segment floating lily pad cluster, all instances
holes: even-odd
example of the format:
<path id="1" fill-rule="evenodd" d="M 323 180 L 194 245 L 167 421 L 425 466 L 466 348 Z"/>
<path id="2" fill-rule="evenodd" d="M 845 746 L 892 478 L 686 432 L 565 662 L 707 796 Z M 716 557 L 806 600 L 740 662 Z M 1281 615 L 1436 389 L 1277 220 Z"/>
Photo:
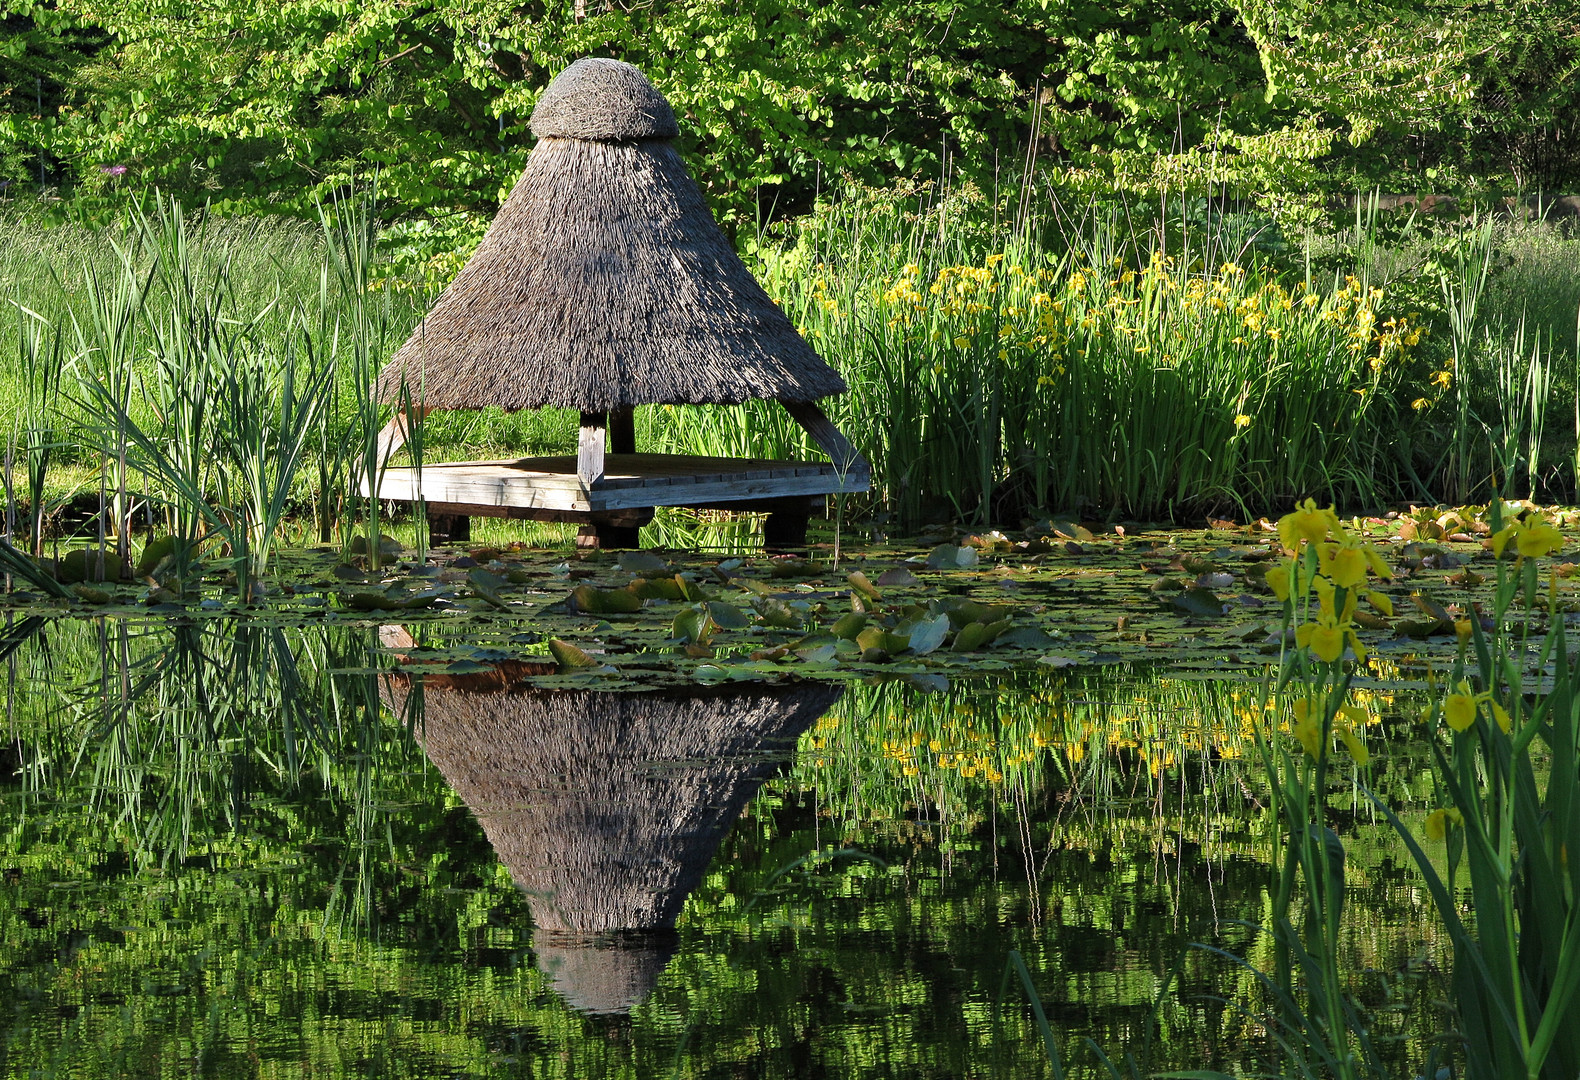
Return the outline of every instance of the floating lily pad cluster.
<path id="1" fill-rule="evenodd" d="M 97 552 L 44 564 L 0 544 L 0 566 L 12 584 L 0 603 L 14 614 L 40 617 L 242 618 L 281 626 L 327 621 L 409 627 L 418 645 L 391 656 L 402 664 L 487 664 L 504 655 L 555 667 L 547 678 L 635 685 L 655 681 L 941 675 L 1035 663 L 1064 668 L 1119 662 L 1162 664 L 1183 672 L 1261 671 L 1288 643 L 1267 574 L 1284 557 L 1275 525 L 1265 519 L 1244 524 L 1218 520 L 1201 529 L 1144 529 L 1043 522 L 1019 533 L 953 533 L 918 546 L 874 544 L 836 565 L 830 556 L 728 558 L 656 550 L 576 555 L 523 548 L 442 551 L 420 565 L 386 537 L 379 552 L 318 548 L 283 553 L 274 576 L 242 598 L 226 560 L 183 551 L 167 540 L 146 545 L 128 571 L 73 580 L 78 561 L 91 572 Z M 1450 660 L 1459 645 L 1455 630 L 1485 599 L 1495 557 L 1483 508 L 1433 508 L 1347 522 L 1386 558 L 1394 577 L 1382 585 L 1396 615 L 1357 613 L 1356 625 L 1373 663 L 1424 669 Z M 1560 613 L 1580 612 L 1569 565 L 1559 557 L 1552 586 Z M 1578 520 L 1548 512 L 1569 536 Z"/>

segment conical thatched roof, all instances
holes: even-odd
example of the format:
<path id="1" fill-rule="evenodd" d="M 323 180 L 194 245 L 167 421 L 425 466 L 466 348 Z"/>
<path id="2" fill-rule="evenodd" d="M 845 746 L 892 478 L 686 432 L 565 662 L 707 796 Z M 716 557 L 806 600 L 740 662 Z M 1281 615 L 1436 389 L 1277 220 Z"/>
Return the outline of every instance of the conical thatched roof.
<path id="1" fill-rule="evenodd" d="M 735 403 L 755 397 L 807 403 L 845 390 L 845 382 L 817 356 L 751 275 L 717 225 L 670 139 L 679 131 L 668 102 L 635 67 L 613 60 L 584 58 L 560 73 L 540 98 L 530 123 L 539 140 L 522 175 L 475 254 L 378 378 L 377 395 L 386 402 L 398 402 L 403 378 L 413 399 L 433 408 L 501 407 L 510 410 L 551 405 L 595 411 L 647 403 Z"/>
<path id="2" fill-rule="evenodd" d="M 421 716 L 411 717 L 427 754 L 472 811 L 532 908 L 541 963 L 568 1001 L 588 1011 L 620 1011 L 646 995 L 669 958 L 665 939 L 728 829 L 799 736 L 840 697 L 841 688 L 819 685 L 630 693 L 499 689 L 468 690 L 465 676 L 427 680 L 423 686 Z M 398 688 L 391 705 L 404 712 L 408 696 Z"/>

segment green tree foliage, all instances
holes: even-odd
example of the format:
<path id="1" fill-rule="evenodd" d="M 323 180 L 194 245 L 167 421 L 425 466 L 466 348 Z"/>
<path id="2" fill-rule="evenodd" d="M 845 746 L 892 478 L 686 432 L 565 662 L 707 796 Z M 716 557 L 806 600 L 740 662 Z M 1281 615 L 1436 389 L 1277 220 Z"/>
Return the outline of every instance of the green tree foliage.
<path id="1" fill-rule="evenodd" d="M 29 180 L 44 185 L 57 178 L 58 163 L 42 150 L 41 124 L 43 117 L 57 113 L 67 99 L 69 86 L 79 68 L 106 40 L 104 33 L 95 27 L 80 25 L 60 12 L 54 4 L 27 0 L 0 3 L 0 186 L 6 188 Z"/>
<path id="2" fill-rule="evenodd" d="M 246 205 L 301 206 L 375 167 L 383 171 L 382 190 L 406 208 L 490 211 L 521 169 L 530 144 L 525 125 L 537 94 L 557 70 L 579 55 L 614 55 L 642 66 L 676 105 L 700 177 L 715 203 L 741 221 L 777 202 L 780 212 L 806 206 L 819 185 L 847 175 L 868 182 L 935 173 L 944 154 L 985 187 L 1021 159 L 1032 98 L 1042 91 L 1046 139 L 1070 162 L 1083 162 L 1117 147 L 1148 151 L 1197 140 L 1225 107 L 1260 112 L 1255 54 L 1229 10 L 1211 0 L 1130 0 L 1110 7 L 1076 2 L 1033 4 L 752 0 L 727 6 L 704 0 L 627 7 L 601 2 L 524 5 L 456 0 L 422 4 L 299 0 L 266 10 L 220 2 L 174 5 L 157 0 L 85 0 L 71 9 L 82 25 L 102 27 L 115 43 L 83 71 L 78 94 L 40 125 L 12 133 L 12 143 L 35 137 L 71 163 L 84 193 L 108 188 L 103 166 L 127 164 L 131 179 Z"/>
<path id="3" fill-rule="evenodd" d="M 149 183 L 237 208 L 302 210 L 374 169 L 400 212 L 490 213 L 519 172 L 532 142 L 525 125 L 538 94 L 557 70 L 581 55 L 615 55 L 647 70 L 682 115 L 683 142 L 712 201 L 733 225 L 807 208 L 818 188 L 846 179 L 876 184 L 953 172 L 987 191 L 1014 187 L 1030 146 L 1046 173 L 1080 189 L 1150 191 L 1217 184 L 1262 197 L 1372 182 L 1408 188 L 1445 176 L 1492 175 L 1555 188 L 1573 180 L 1579 29 L 1572 8 L 1524 0 L 1123 0 L 1103 5 L 1083 0 L 827 0 L 659 0 L 629 7 L 606 0 L 506 3 L 501 0 L 293 0 L 263 8 L 221 0 L 77 0 L 66 12 L 35 0 L 0 0 L 8 34 L 0 53 L 0 103 L 12 111 L 0 133 L 0 178 L 16 180 L 42 149 L 57 158 L 80 201 Z M 40 116 L 16 108 L 40 64 L 70 76 L 70 93 L 50 93 Z"/>

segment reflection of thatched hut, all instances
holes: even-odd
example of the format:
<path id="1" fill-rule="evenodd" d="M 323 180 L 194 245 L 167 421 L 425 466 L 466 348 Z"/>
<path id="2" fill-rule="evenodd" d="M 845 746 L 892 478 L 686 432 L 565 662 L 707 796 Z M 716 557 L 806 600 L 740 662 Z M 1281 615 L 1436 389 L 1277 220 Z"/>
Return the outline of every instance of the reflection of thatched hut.
<path id="1" fill-rule="evenodd" d="M 686 898 L 697 885 L 729 827 L 801 733 L 839 697 L 840 689 L 818 685 L 630 693 L 520 690 L 475 692 L 453 676 L 424 685 L 418 730 L 426 753 L 473 812 L 532 907 L 540 963 L 571 1002 L 590 1011 L 622 1011 L 647 994 L 669 956 L 662 932 L 672 930 Z"/>
<path id="2" fill-rule="evenodd" d="M 583 59 L 563 71 L 541 96 L 530 121 L 537 143 L 522 175 L 475 254 L 378 378 L 377 395 L 395 405 L 409 397 L 426 409 L 567 407 L 582 413 L 579 457 L 425 467 L 420 489 L 441 510 L 618 522 L 618 515 L 657 505 L 753 504 L 805 497 L 866 488 L 866 466 L 813 403 L 845 389 L 844 381 L 817 356 L 751 275 L 719 228 L 671 142 L 679 130 L 669 103 L 636 67 L 609 59 Z M 834 461 L 828 464 L 636 455 L 630 410 L 640 404 L 738 403 L 755 397 L 782 401 Z M 410 470 L 393 470 L 380 491 L 392 498 L 416 498 L 418 479 Z"/>

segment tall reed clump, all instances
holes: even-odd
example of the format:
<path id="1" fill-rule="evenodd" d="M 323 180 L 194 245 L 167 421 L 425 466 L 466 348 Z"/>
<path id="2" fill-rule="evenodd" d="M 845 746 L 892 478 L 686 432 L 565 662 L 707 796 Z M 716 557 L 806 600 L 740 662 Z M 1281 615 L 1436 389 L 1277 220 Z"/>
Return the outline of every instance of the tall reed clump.
<path id="1" fill-rule="evenodd" d="M 1580 866 L 1571 867 L 1568 851 L 1580 843 L 1580 676 L 1568 653 L 1563 617 L 1556 604 L 1556 570 L 1549 570 L 1545 590 L 1537 561 L 1562 547 L 1563 537 L 1540 515 L 1528 510 L 1510 522 L 1500 500 L 1493 507 L 1491 548 L 1499 560 L 1493 611 L 1473 613 L 1457 625 L 1461 644 L 1448 689 L 1425 715 L 1434 732 L 1435 780 L 1441 807 L 1427 816 L 1421 836 L 1373 794 L 1375 808 L 1394 826 L 1413 856 L 1453 948 L 1451 1003 L 1457 1023 L 1419 1073 L 1432 1077 L 1443 1062 L 1462 1061 L 1471 1080 L 1573 1077 L 1580 1066 Z M 1369 757 L 1363 733 L 1370 720 L 1351 692 L 1352 665 L 1366 654 L 1353 629 L 1362 601 L 1386 611 L 1388 600 L 1368 588 L 1368 575 L 1389 575 L 1379 554 L 1309 501 L 1280 521 L 1280 538 L 1293 557 L 1267 575 L 1285 605 L 1285 626 L 1295 647 L 1284 658 L 1275 692 L 1292 713 L 1294 743 L 1263 741 L 1262 751 L 1281 826 L 1282 865 L 1273 890 L 1270 931 L 1275 945 L 1275 968 L 1262 979 L 1279 1005 L 1279 1034 L 1288 1057 L 1306 1071 L 1343 1078 L 1387 1075 L 1335 951 L 1344 912 L 1345 847 L 1329 818 L 1328 791 L 1336 744 L 1363 766 Z M 1445 844 L 1446 876 L 1430 846 Z"/>
<path id="2" fill-rule="evenodd" d="M 35 559 L 42 554 L 44 527 L 49 511 L 46 499 L 50 464 L 59 449 L 56 416 L 64 348 L 61 334 L 45 316 L 25 306 L 19 298 L 14 300 L 20 374 L 23 388 L 7 448 L 6 493 L 8 507 L 14 508 L 16 502 L 10 466 L 20 457 L 23 465 L 28 512 L 26 549 Z M 8 514 L 8 532 L 13 524 Z"/>
<path id="3" fill-rule="evenodd" d="M 289 222 L 269 227 L 191 214 L 175 200 L 156 196 L 131 208 L 122 227 L 98 232 L 99 245 L 77 263 L 55 267 L 14 298 L 18 319 L 18 444 L 14 453 L 27 463 L 33 553 L 41 544 L 47 471 L 60 461 L 93 467 L 100 491 L 98 535 L 104 573 L 128 566 L 133 516 L 165 533 L 175 569 L 190 566 L 200 549 L 212 556 L 222 544 L 235 567 L 242 596 L 250 596 L 293 516 L 310 507 L 320 540 L 352 543 L 352 522 L 365 518 L 377 532 L 378 503 L 361 493 L 383 464 L 377 435 L 385 412 L 366 392 L 391 338 L 415 312 L 416 298 L 371 284 L 376 226 L 368 198 L 324 209 L 316 234 Z"/>
<path id="4" fill-rule="evenodd" d="M 1080 510 L 1139 516 L 1285 502 L 1310 489 L 1370 502 L 1412 489 L 1398 434 L 1432 372 L 1421 356 L 1422 326 L 1410 313 L 1393 309 L 1385 290 L 1355 277 L 1291 282 L 1236 265 L 1153 253 L 1138 264 L 1108 254 L 1122 246 L 1104 236 L 1059 252 L 1025 239 L 982 252 L 940 233 L 936 219 L 859 219 L 834 207 L 813 233 L 764 257 L 767 282 L 810 340 L 846 377 L 852 392 L 832 404 L 838 420 L 861 441 L 891 509 L 908 524 L 946 512 L 981 522 L 1042 510 Z"/>
<path id="5" fill-rule="evenodd" d="M 242 597 L 247 597 L 268 566 L 277 536 L 292 499 L 312 434 L 334 390 L 336 370 L 332 357 L 314 348 L 310 323 L 299 314 L 288 315 L 284 334 L 265 338 L 256 328 L 278 300 L 276 296 L 249 312 L 241 312 L 223 263 L 206 271 L 190 256 L 185 216 L 178 203 L 161 201 L 153 214 L 134 217 L 145 260 L 122 248 L 119 272 L 107 282 L 93 277 L 89 290 L 90 334 L 78 329 L 79 348 L 73 363 L 82 428 L 117 477 L 119 496 L 108 504 L 116 527 L 118 563 L 129 562 L 129 513 L 123 503 L 128 470 L 140 475 L 170 518 L 174 536 L 184 550 L 196 544 L 198 525 L 230 547 Z M 135 333 L 152 337 L 153 377 L 123 340 Z M 144 318 L 142 308 L 156 281 L 162 286 L 164 306 L 157 318 Z M 134 397 L 147 404 L 150 415 L 133 415 Z"/>

